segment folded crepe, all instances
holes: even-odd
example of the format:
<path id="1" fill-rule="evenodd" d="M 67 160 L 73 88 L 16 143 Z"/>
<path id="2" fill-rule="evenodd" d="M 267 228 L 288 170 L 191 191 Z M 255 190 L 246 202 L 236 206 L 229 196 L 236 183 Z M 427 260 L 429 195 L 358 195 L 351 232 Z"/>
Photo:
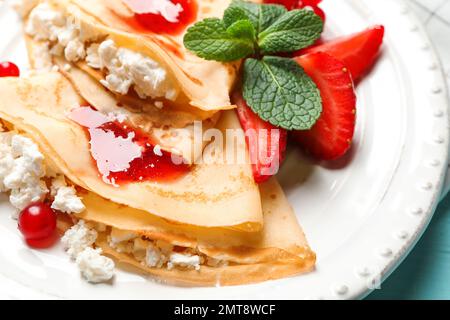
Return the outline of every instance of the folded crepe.
<path id="1" fill-rule="evenodd" d="M 134 127 L 138 127 L 151 136 L 158 145 L 160 145 L 162 150 L 180 155 L 186 163 L 192 164 L 201 156 L 203 149 L 207 145 L 207 141 L 195 137 L 195 125 L 200 126 L 204 130 L 212 128 L 216 125 L 220 116 L 220 112 L 210 115 L 210 118 L 206 117 L 200 117 L 185 110 L 176 110 L 169 108 L 158 108 L 153 105 L 141 108 L 136 108 L 131 105 L 124 103 L 118 101 L 115 96 L 97 81 L 86 73 L 77 68 L 64 69 L 64 63 L 60 57 L 54 57 L 51 62 L 60 67 L 58 71 L 62 74 L 70 81 L 77 92 L 90 106 L 103 113 L 120 115 L 126 117 Z M 29 56 L 29 60 L 30 64 L 33 69 L 39 70 L 39 62 L 37 61 L 40 50 L 39 43 L 27 36 L 26 40 Z"/>
<path id="2" fill-rule="evenodd" d="M 61 57 L 63 61 L 73 63 L 97 81 L 101 81 L 116 97 L 119 101 L 141 109 L 150 107 L 156 102 L 174 110 L 184 110 L 204 119 L 211 116 L 215 111 L 233 108 L 230 102 L 229 95 L 238 71 L 239 63 L 221 63 L 213 61 L 206 61 L 190 53 L 184 48 L 183 41 L 184 32 L 178 35 L 155 34 L 138 27 L 132 10 L 121 0 L 45 0 L 35 7 L 25 19 L 26 33 L 40 44 L 39 54 L 40 58 L 49 56 L 42 48 L 46 47 L 53 56 Z M 209 17 L 221 17 L 231 0 L 214 1 L 208 0 L 197 0 L 198 11 L 196 21 Z M 77 88 L 83 84 L 82 77 L 68 73 Z"/>
<path id="3" fill-rule="evenodd" d="M 82 196 L 87 210 L 77 217 L 89 222 L 97 229 L 99 236 L 95 246 L 102 248 L 104 253 L 127 265 L 133 266 L 143 271 L 173 284 L 205 286 L 224 285 L 239 285 L 277 279 L 298 274 L 312 270 L 315 262 L 315 255 L 308 246 L 306 239 L 286 198 L 276 179 L 272 178 L 269 182 L 260 185 L 261 198 L 264 217 L 264 228 L 259 232 L 252 233 L 213 228 L 203 228 L 169 223 L 146 212 L 122 206 L 102 198 L 92 193 L 87 193 Z M 174 253 L 188 259 L 181 264 L 173 265 L 170 256 Z M 188 264 L 188 260 L 193 260 L 195 264 Z"/>
<path id="4" fill-rule="evenodd" d="M 75 184 L 114 202 L 142 210 L 171 221 L 191 225 L 207 227 L 219 227 L 253 231 L 261 229 L 263 222 L 259 190 L 253 179 L 251 169 L 247 163 L 234 161 L 227 163 L 223 162 L 224 150 L 217 150 L 209 162 L 192 166 L 189 172 L 174 181 L 144 181 L 127 183 L 119 187 L 106 183 L 99 173 L 99 168 L 93 160 L 89 137 L 83 127 L 69 118 L 70 112 L 86 102 L 75 92 L 69 82 L 58 73 L 44 73 L 25 78 L 8 78 L 0 79 L 0 95 L 4 98 L 0 102 L 0 118 L 14 125 L 14 127 L 32 137 L 56 169 L 61 172 Z M 216 128 L 226 137 L 225 129 L 241 128 L 233 110 L 224 113 Z M 246 155 L 246 146 L 243 131 L 236 131 L 238 135 L 236 146 L 238 152 Z"/>
<path id="5" fill-rule="evenodd" d="M 4 98 L 0 103 L 0 118 L 8 127 L 31 137 L 39 146 L 50 168 L 62 173 L 76 185 L 86 207 L 85 211 L 76 215 L 76 219 L 82 219 L 99 232 L 95 246 L 102 248 L 103 252 L 126 264 L 131 265 L 170 283 L 205 286 L 218 285 L 237 285 L 281 278 L 309 271 L 314 267 L 315 255 L 310 248 L 292 210 L 275 178 L 258 187 L 254 184 L 247 158 L 243 164 L 216 163 L 199 165 L 184 177 L 170 183 L 139 182 L 115 187 L 105 183 L 99 175 L 89 151 L 89 142 L 85 131 L 68 116 L 73 108 L 77 109 L 85 102 L 75 91 L 68 81 L 58 73 L 32 75 L 28 78 L 0 78 L 0 93 Z M 226 111 L 219 123 L 218 130 L 240 128 L 234 111 Z M 245 149 L 245 142 L 236 146 Z"/>

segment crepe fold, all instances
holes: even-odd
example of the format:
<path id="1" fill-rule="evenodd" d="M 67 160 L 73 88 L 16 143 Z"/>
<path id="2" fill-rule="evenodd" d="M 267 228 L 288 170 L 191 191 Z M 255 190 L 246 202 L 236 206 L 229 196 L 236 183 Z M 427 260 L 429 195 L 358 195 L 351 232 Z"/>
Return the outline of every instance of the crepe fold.
<path id="1" fill-rule="evenodd" d="M 180 93 L 175 101 L 170 102 L 171 107 L 188 111 L 203 119 L 212 115 L 215 111 L 235 108 L 230 104 L 229 94 L 238 73 L 240 63 L 223 63 L 212 61 L 206 61 L 190 53 L 183 45 L 183 33 L 177 36 L 157 34 L 148 32 L 136 25 L 133 12 L 120 0 L 46 0 L 45 2 L 55 9 L 63 13 L 66 18 L 75 21 L 80 30 L 80 35 L 86 44 L 97 43 L 106 40 L 113 40 L 118 47 L 128 49 L 150 58 L 166 69 L 168 79 Z M 197 0 L 198 6 L 197 22 L 207 17 L 221 17 L 224 11 L 230 3 L 230 0 L 213 1 L 205 0 Z M 127 96 L 115 95 L 120 101 L 142 109 L 150 103 L 132 94 Z M 102 70 L 98 70 L 91 67 L 84 61 L 78 61 L 77 66 L 98 81 L 106 76 Z M 72 75 L 72 80 L 77 85 L 82 85 L 81 79 Z"/>
<path id="2" fill-rule="evenodd" d="M 261 198 L 264 217 L 264 228 L 259 232 L 250 233 L 213 228 L 202 228 L 183 225 L 175 225 L 142 211 L 122 206 L 103 199 L 92 193 L 85 194 L 83 198 L 87 209 L 77 217 L 87 221 L 99 223 L 115 228 L 136 233 L 140 236 L 153 241 L 162 241 L 178 247 L 195 249 L 198 254 L 221 261 L 221 265 L 216 266 L 202 265 L 199 270 L 174 269 L 146 267 L 130 253 L 119 252 L 113 248 L 108 240 L 108 231 L 100 232 L 96 245 L 102 248 L 103 252 L 126 264 L 136 267 L 145 272 L 175 284 L 207 286 L 220 285 L 238 285 L 276 279 L 294 275 L 312 270 L 315 262 L 315 255 L 308 246 L 306 239 L 284 194 L 277 181 L 274 178 L 260 186 Z"/>
<path id="3" fill-rule="evenodd" d="M 130 183 L 117 187 L 105 183 L 100 176 L 90 152 L 89 138 L 84 129 L 76 123 L 67 118 L 68 112 L 86 102 L 74 90 L 70 83 L 58 73 L 46 73 L 32 76 L 28 78 L 8 78 L 0 79 L 0 94 L 3 98 L 0 102 L 0 118 L 14 125 L 14 127 L 32 137 L 36 141 L 48 160 L 61 172 L 75 184 L 114 202 L 149 212 L 154 215 L 175 222 L 194 226 L 231 228 L 248 231 L 255 231 L 261 229 L 263 222 L 259 190 L 253 179 L 251 169 L 247 162 L 240 163 L 236 162 L 223 163 L 223 150 L 217 150 L 210 162 L 193 166 L 189 173 L 173 182 L 148 182 Z M 241 129 L 234 111 L 224 113 L 216 127 L 226 137 L 225 129 Z M 247 152 L 242 130 L 235 131 L 240 138 L 236 144 L 237 152 L 244 154 Z"/>
<path id="4" fill-rule="evenodd" d="M 160 145 L 162 150 L 180 155 L 186 163 L 193 164 L 201 154 L 204 148 L 208 143 L 202 139 L 195 139 L 195 125 L 200 126 L 203 130 L 207 130 L 215 126 L 220 116 L 220 112 L 210 114 L 210 118 L 199 117 L 195 114 L 190 113 L 185 110 L 176 110 L 172 108 L 165 108 L 159 109 L 152 104 L 142 106 L 137 108 L 132 105 L 126 104 L 117 100 L 116 97 L 97 81 L 88 74 L 77 68 L 72 68 L 64 70 L 65 61 L 59 57 L 53 57 L 54 64 L 59 67 L 59 72 L 65 76 L 72 84 L 77 93 L 90 105 L 99 111 L 105 114 L 113 114 L 125 116 L 131 124 L 150 135 L 156 143 Z M 40 43 L 26 36 L 26 42 L 29 55 L 29 61 L 32 68 L 36 68 L 37 64 L 36 58 Z"/>
<path id="5" fill-rule="evenodd" d="M 309 271 L 315 266 L 315 255 L 309 246 L 292 210 L 275 178 L 258 187 L 254 184 L 249 163 L 232 165 L 223 163 L 198 165 L 195 170 L 180 180 L 169 184 L 134 183 L 118 188 L 105 184 L 99 176 L 89 152 L 89 144 L 86 134 L 80 126 L 66 117 L 67 112 L 85 102 L 74 90 L 70 83 L 58 73 L 36 74 L 28 78 L 0 78 L 0 93 L 4 98 L 0 103 L 0 118 L 16 130 L 29 136 L 38 144 L 49 166 L 65 175 L 74 184 L 79 186 L 78 194 L 82 197 L 86 210 L 75 217 L 91 224 L 99 234 L 95 245 L 117 260 L 173 284 L 202 286 L 225 285 L 239 285 L 286 277 Z M 165 244 L 171 247 L 169 254 L 183 254 L 201 259 L 197 269 L 184 266 L 169 267 L 166 259 L 163 265 L 150 266 L 133 251 L 119 250 L 112 240 L 113 230 L 133 234 L 134 238 L 150 246 Z M 239 124 L 234 112 L 226 111 L 216 127 L 223 133 L 227 129 L 238 129 Z M 245 151 L 245 138 L 242 145 L 236 145 Z M 125 246 L 132 240 L 121 239 Z"/>

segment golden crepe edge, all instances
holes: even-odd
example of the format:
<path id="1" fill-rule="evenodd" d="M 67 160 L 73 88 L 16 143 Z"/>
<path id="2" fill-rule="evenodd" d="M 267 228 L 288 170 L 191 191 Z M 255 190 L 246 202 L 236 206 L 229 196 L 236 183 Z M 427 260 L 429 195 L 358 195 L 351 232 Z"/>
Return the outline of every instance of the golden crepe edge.
<path id="1" fill-rule="evenodd" d="M 119 252 L 112 244 L 108 236 L 109 230 L 100 232 L 95 245 L 102 249 L 103 253 L 114 258 L 118 262 L 137 268 L 142 272 L 153 276 L 175 285 L 206 286 L 223 286 L 240 285 L 278 279 L 296 275 L 313 270 L 316 257 L 314 253 L 309 247 L 303 232 L 276 179 L 272 179 L 261 185 L 262 203 L 265 218 L 264 229 L 260 232 L 252 234 L 233 231 L 227 231 L 211 228 L 193 228 L 189 226 L 175 225 L 161 221 L 152 220 L 146 213 L 134 209 L 118 206 L 95 195 L 85 195 L 86 212 L 77 215 L 77 218 L 90 222 L 94 225 L 104 225 L 125 231 L 133 232 L 147 241 L 163 241 L 176 246 L 179 251 L 188 248 L 196 251 L 189 253 L 200 255 L 204 261 L 199 270 L 161 267 L 160 268 L 148 267 L 130 253 Z M 228 263 L 215 266 L 206 265 L 206 260 L 211 258 Z"/>

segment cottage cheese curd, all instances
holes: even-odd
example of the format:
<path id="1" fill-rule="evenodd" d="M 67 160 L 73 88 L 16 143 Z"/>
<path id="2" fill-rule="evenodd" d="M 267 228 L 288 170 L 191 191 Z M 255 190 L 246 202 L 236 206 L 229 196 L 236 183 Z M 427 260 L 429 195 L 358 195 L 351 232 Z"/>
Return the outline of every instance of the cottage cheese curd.
<path id="1" fill-rule="evenodd" d="M 110 245 L 114 245 L 119 243 L 128 241 L 138 237 L 138 235 L 136 233 L 127 231 L 120 230 L 116 228 L 113 227 L 111 231 L 110 238 Z"/>
<path id="2" fill-rule="evenodd" d="M 160 66 L 157 62 L 134 51 L 116 46 L 113 40 L 108 39 L 100 43 L 91 43 L 94 39 L 84 39 L 83 32 L 78 22 L 64 18 L 63 13 L 56 10 L 46 3 L 41 3 L 31 10 L 25 30 L 27 34 L 40 41 L 46 41 L 49 45 L 50 54 L 64 56 L 67 61 L 74 62 L 85 60 L 89 66 L 95 69 L 104 69 L 108 75 L 100 83 L 113 92 L 126 95 L 132 87 L 140 98 L 164 98 L 175 101 L 179 91 L 173 87 L 165 69 Z M 44 56 L 43 52 L 39 51 L 34 53 Z M 86 48 L 87 40 L 89 40 L 90 45 Z"/>
<path id="3" fill-rule="evenodd" d="M 36 144 L 29 138 L 13 133 L 1 133 L 0 140 L 0 191 L 5 192 L 10 191 L 10 202 L 17 209 L 21 210 L 31 203 L 42 200 L 48 192 L 45 182 L 41 180 L 45 175 L 44 156 L 40 153 Z"/>
<path id="4" fill-rule="evenodd" d="M 136 52 L 123 48 L 118 48 L 113 40 L 105 40 L 98 46 L 98 52 L 88 59 L 94 62 L 98 55 L 101 67 L 106 68 L 109 72 L 105 79 L 100 82 L 112 91 L 122 94 L 126 94 L 132 84 L 136 92 L 142 99 L 149 97 L 153 98 L 162 97 L 173 101 L 177 95 L 177 91 L 172 88 L 167 78 L 167 72 L 155 61 Z"/>
<path id="5" fill-rule="evenodd" d="M 63 176 L 59 176 L 52 181 L 51 193 L 54 197 L 54 200 L 50 208 L 69 214 L 74 213 L 80 213 L 84 211 L 85 207 L 80 197 L 77 196 L 75 188 L 72 186 L 67 186 Z"/>
<path id="6" fill-rule="evenodd" d="M 61 240 L 67 252 L 70 256 L 77 264 L 83 277 L 89 282 L 96 283 L 108 281 L 114 276 L 115 263 L 111 259 L 101 255 L 102 253 L 101 249 L 95 249 L 91 247 L 96 241 L 98 234 L 96 230 L 90 227 L 82 220 L 81 220 L 65 233 Z"/>
<path id="7" fill-rule="evenodd" d="M 113 228 L 109 237 L 109 245 L 119 253 L 125 253 L 133 255 L 143 266 L 154 268 L 162 268 L 165 266 L 170 270 L 177 267 L 200 270 L 201 263 L 206 260 L 198 255 L 187 253 L 174 253 L 174 247 L 170 243 L 159 240 L 156 241 L 143 239 L 134 233 Z M 223 265 L 218 259 L 216 266 Z"/>
<path id="8" fill-rule="evenodd" d="M 67 252 L 74 261 L 79 254 L 87 248 L 93 245 L 97 238 L 97 231 L 88 227 L 85 222 L 85 221 L 81 220 L 65 233 L 61 240 Z"/>
<path id="9" fill-rule="evenodd" d="M 38 147 L 32 140 L 22 135 L 11 133 L 0 133 L 0 192 L 10 192 L 10 202 L 17 209 L 22 210 L 31 203 L 43 200 L 49 191 L 43 178 L 48 176 L 43 156 Z M 76 194 L 76 190 L 72 187 L 67 185 L 62 174 L 53 179 L 51 190 L 51 194 L 54 198 L 51 208 L 67 213 L 79 213 L 85 210 L 85 207 L 81 200 Z"/>
<path id="10" fill-rule="evenodd" d="M 44 157 L 40 152 L 37 145 L 30 138 L 11 132 L 1 132 L 0 137 L 0 192 L 10 192 L 10 203 L 18 209 L 14 218 L 17 218 L 19 211 L 33 202 L 41 201 L 45 198 L 49 191 L 43 179 L 46 175 L 46 167 L 44 163 Z M 100 252 L 91 248 L 97 237 L 97 232 L 86 225 L 84 221 L 80 222 L 67 231 L 61 240 L 72 259 L 76 260 L 84 277 L 91 282 L 97 282 L 109 280 L 113 275 L 114 264 L 111 259 L 100 256 Z M 73 187 L 68 186 L 63 176 L 49 170 L 48 175 L 53 177 L 50 195 L 55 197 L 51 208 L 67 213 L 82 212 L 85 208 Z"/>
<path id="11" fill-rule="evenodd" d="M 100 248 L 94 249 L 90 247 L 86 247 L 76 258 L 76 262 L 80 270 L 83 277 L 89 282 L 94 283 L 98 283 L 107 281 L 111 279 L 114 275 L 114 271 L 115 265 L 112 259 L 101 255 L 102 251 Z"/>
<path id="12" fill-rule="evenodd" d="M 154 244 L 150 243 L 147 248 L 146 250 L 145 263 L 148 267 L 152 267 L 161 268 L 167 260 L 166 256 L 162 254 L 161 250 L 154 245 Z"/>
<path id="13" fill-rule="evenodd" d="M 178 253 L 175 253 L 171 254 L 170 259 L 168 263 L 168 268 L 169 270 L 173 268 L 174 266 L 178 266 L 187 268 L 191 268 L 196 270 L 200 270 L 200 265 L 201 261 L 200 256 L 196 255 L 187 255 Z"/>

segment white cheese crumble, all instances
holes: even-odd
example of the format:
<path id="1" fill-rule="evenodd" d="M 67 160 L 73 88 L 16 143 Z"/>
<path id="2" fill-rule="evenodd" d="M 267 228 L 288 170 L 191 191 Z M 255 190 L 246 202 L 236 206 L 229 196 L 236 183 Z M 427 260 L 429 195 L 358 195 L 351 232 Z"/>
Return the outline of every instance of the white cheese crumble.
<path id="1" fill-rule="evenodd" d="M 52 180 L 51 190 L 51 194 L 54 198 L 51 208 L 68 214 L 75 213 L 80 213 L 84 211 L 85 207 L 80 197 L 77 196 L 75 188 L 72 186 L 68 186 L 63 175 L 59 175 Z"/>
<path id="2" fill-rule="evenodd" d="M 155 240 L 143 239 L 137 233 L 112 228 L 108 240 L 109 246 L 120 253 L 130 254 L 144 266 L 152 268 L 161 268 L 166 267 L 169 271 L 177 267 L 187 269 L 200 270 L 201 264 L 205 262 L 208 266 L 219 267 L 227 265 L 226 261 L 216 259 L 208 257 L 202 257 L 196 254 L 194 249 L 188 249 L 182 253 L 174 252 L 174 246 L 168 242 L 160 240 Z"/>
<path id="3" fill-rule="evenodd" d="M 61 240 L 67 252 L 74 261 L 80 253 L 87 248 L 93 245 L 96 240 L 98 235 L 96 230 L 89 228 L 83 220 L 80 220 L 79 222 L 67 231 L 64 235 Z"/>
<path id="4" fill-rule="evenodd" d="M 80 213 L 84 211 L 85 207 L 81 199 L 77 196 L 75 188 L 72 186 L 66 186 L 58 189 L 57 193 L 51 206 L 51 208 L 68 214 L 75 213 Z"/>
<path id="5" fill-rule="evenodd" d="M 116 228 L 112 228 L 111 231 L 110 237 L 111 239 L 110 244 L 119 244 L 117 243 L 128 241 L 138 237 L 138 236 L 136 233 L 128 231 L 124 231 Z"/>
<path id="6" fill-rule="evenodd" d="M 67 252 L 70 256 L 77 264 L 83 277 L 88 281 L 94 283 L 104 282 L 110 280 L 114 275 L 114 271 L 115 265 L 112 259 L 105 257 L 101 255 L 101 249 L 93 249 L 92 246 L 96 241 L 98 234 L 96 230 L 87 226 L 85 221 L 81 220 L 65 233 L 61 240 Z"/>
<path id="7" fill-rule="evenodd" d="M 82 36 L 81 26 L 71 19 L 66 19 L 62 13 L 56 10 L 46 3 L 41 3 L 31 11 L 25 30 L 27 34 L 41 41 L 46 41 L 52 46 L 49 53 L 59 56 L 63 55 L 67 61 L 74 62 L 85 60 L 90 67 L 97 69 L 104 69 L 106 73 L 106 78 L 100 81 L 105 87 L 114 92 L 123 95 L 127 94 L 132 87 L 141 99 L 163 97 L 169 100 L 175 100 L 179 91 L 173 87 L 165 69 L 152 59 L 134 51 L 116 46 L 113 40 L 108 39 L 100 43 L 91 43 L 86 50 L 86 44 Z"/>
<path id="8" fill-rule="evenodd" d="M 170 255 L 170 257 L 169 261 L 167 265 L 167 266 L 169 270 L 173 268 L 175 266 L 179 266 L 187 268 L 191 268 L 196 270 L 200 270 L 200 256 L 196 255 L 186 255 L 178 253 L 174 253 Z"/>
<path id="9" fill-rule="evenodd" d="M 34 8 L 29 15 L 28 22 L 25 28 L 26 34 L 33 36 L 37 40 L 45 40 L 56 41 L 58 37 L 58 33 L 61 29 L 66 23 L 65 19 L 62 13 L 54 10 L 46 3 L 41 3 Z"/>
<path id="10" fill-rule="evenodd" d="M 60 188 L 67 186 L 66 180 L 65 180 L 64 176 L 53 172 L 53 177 L 50 189 L 50 193 L 52 197 L 56 196 L 57 193 Z M 50 175 L 47 173 L 48 176 L 52 176 Z"/>
<path id="11" fill-rule="evenodd" d="M 21 210 L 31 203 L 42 200 L 48 192 L 45 182 L 41 180 L 45 175 L 44 157 L 39 151 L 38 147 L 31 139 L 17 134 L 9 133 L 2 133 L 0 140 L 0 191 L 5 192 L 10 190 L 10 202 L 17 209 Z"/>
<path id="12" fill-rule="evenodd" d="M 146 249 L 145 263 L 148 267 L 152 267 L 161 268 L 163 265 L 167 260 L 166 256 L 164 256 L 161 252 L 161 250 L 151 243 L 150 242 L 148 246 Z"/>
<path id="13" fill-rule="evenodd" d="M 101 69 L 102 67 L 100 59 L 98 52 L 99 48 L 99 44 L 98 43 L 94 43 L 87 48 L 86 53 L 86 61 L 88 65 L 89 66 L 96 69 Z"/>
<path id="14" fill-rule="evenodd" d="M 86 209 L 80 197 L 77 196 L 75 188 L 72 186 L 68 186 L 63 175 L 57 175 L 52 181 L 50 192 L 54 199 L 51 208 L 68 214 L 75 213 L 81 213 Z"/>
<path id="15" fill-rule="evenodd" d="M 167 72 L 155 61 L 136 52 L 123 48 L 118 48 L 115 44 L 113 40 L 105 40 L 100 45 L 98 49 L 98 55 L 100 60 L 101 66 L 105 68 L 109 71 L 109 75 L 101 83 L 109 89 L 120 94 L 127 94 L 132 84 L 139 97 L 144 99 L 148 97 L 155 98 L 160 97 L 164 97 L 170 100 L 174 100 L 177 95 L 176 90 L 172 88 L 167 80 Z"/>
<path id="16" fill-rule="evenodd" d="M 100 248 L 96 249 L 90 247 L 86 247 L 77 257 L 76 262 L 80 270 L 83 277 L 89 282 L 94 283 L 98 283 L 108 281 L 114 276 L 114 271 L 115 265 L 112 259 L 101 255 L 102 251 Z"/>
<path id="17" fill-rule="evenodd" d="M 25 30 L 28 35 L 33 36 L 36 40 L 45 41 L 50 41 L 55 43 L 50 52 L 56 55 L 61 55 L 63 52 L 66 59 L 71 62 L 75 62 L 84 59 L 86 55 L 84 44 L 80 39 L 80 30 L 78 25 L 73 21 L 64 17 L 63 13 L 52 9 L 50 5 L 46 3 L 41 3 L 31 11 Z"/>

